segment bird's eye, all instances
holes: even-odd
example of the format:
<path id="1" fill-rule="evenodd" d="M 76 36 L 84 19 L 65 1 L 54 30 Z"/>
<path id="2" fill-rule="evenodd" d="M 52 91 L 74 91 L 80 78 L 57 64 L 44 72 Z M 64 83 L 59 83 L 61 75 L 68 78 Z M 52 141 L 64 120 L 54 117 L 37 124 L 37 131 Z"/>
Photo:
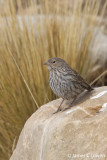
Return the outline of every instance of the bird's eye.
<path id="1" fill-rule="evenodd" d="M 52 62 L 55 63 L 55 61 Z"/>

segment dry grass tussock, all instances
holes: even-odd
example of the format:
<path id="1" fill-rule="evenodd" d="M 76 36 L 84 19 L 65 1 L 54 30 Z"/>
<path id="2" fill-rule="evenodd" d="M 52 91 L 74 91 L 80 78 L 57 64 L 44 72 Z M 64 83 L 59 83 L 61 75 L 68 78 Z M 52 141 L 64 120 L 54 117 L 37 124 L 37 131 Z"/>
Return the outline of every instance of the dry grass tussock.
<path id="1" fill-rule="evenodd" d="M 88 69 L 90 65 L 90 61 L 87 60 L 89 55 L 87 51 L 95 28 L 96 26 L 100 28 L 101 21 L 96 21 L 96 18 L 100 11 L 100 18 L 102 20 L 104 13 L 106 4 L 100 9 L 101 0 L 94 0 L 92 1 L 88 0 L 84 2 L 83 0 L 77 1 L 71 1 L 72 5 L 70 7 L 70 1 L 64 4 L 59 0 L 57 0 L 53 5 L 53 1 L 42 1 L 38 4 L 36 1 L 30 0 L 28 2 L 25 9 L 22 6 L 20 0 L 17 1 L 17 5 L 13 0 L 8 0 L 10 1 L 5 1 L 2 8 L 2 12 L 0 12 L 0 160 L 4 160 L 8 159 L 12 152 L 12 148 L 14 148 L 15 143 L 24 124 L 27 118 L 41 105 L 45 103 L 54 98 L 54 96 L 49 88 L 48 81 L 48 73 L 42 64 L 50 57 L 58 56 L 65 59 L 74 68 L 81 74 L 86 78 L 88 74 Z M 29 10 L 30 7 L 30 14 L 27 14 Z"/>

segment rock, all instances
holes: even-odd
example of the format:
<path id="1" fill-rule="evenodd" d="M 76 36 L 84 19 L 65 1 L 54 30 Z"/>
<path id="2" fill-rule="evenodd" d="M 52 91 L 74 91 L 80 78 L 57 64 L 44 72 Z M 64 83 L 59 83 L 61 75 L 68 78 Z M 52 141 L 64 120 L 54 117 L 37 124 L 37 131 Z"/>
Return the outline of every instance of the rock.
<path id="1" fill-rule="evenodd" d="M 61 98 L 44 105 L 33 114 L 27 121 L 20 135 L 16 148 L 11 156 L 10 160 L 80 160 L 82 156 L 82 160 L 107 160 L 107 86 L 97 88 L 88 95 L 84 102 L 79 103 L 75 106 L 68 110 L 55 114 L 52 113 L 55 112 L 61 101 Z M 63 104 L 63 108 L 67 106 L 67 104 Z"/>

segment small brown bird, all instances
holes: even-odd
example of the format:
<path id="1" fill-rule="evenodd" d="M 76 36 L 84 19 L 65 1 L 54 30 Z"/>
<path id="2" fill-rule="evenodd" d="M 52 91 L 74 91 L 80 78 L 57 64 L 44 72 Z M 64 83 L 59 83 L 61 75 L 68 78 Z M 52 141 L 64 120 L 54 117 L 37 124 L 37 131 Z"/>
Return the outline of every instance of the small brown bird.
<path id="1" fill-rule="evenodd" d="M 87 83 L 78 73 L 74 70 L 62 59 L 55 57 L 56 58 L 51 58 L 45 63 L 43 64 L 47 65 L 47 66 L 49 70 L 49 84 L 51 88 L 55 94 L 63 99 L 58 109 L 55 113 L 61 111 L 61 106 L 64 101 L 64 100 L 68 100 L 73 99 L 73 100 L 70 106 L 67 108 L 65 109 L 68 109 L 73 106 L 72 105 L 76 99 L 78 95 L 84 91 L 85 89 L 89 91 L 93 90 L 93 88 L 88 84 Z"/>

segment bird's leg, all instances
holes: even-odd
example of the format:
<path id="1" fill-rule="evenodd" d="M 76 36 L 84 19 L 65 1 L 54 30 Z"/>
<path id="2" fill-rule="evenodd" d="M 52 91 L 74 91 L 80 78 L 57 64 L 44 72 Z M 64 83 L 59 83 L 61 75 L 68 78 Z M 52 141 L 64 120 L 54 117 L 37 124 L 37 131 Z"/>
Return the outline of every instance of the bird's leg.
<path id="1" fill-rule="evenodd" d="M 71 108 L 72 106 L 73 108 L 73 103 L 74 103 L 77 97 L 78 96 L 75 96 L 69 107 L 66 108 L 62 111 L 66 111 L 66 110 Z"/>
<path id="2" fill-rule="evenodd" d="M 60 111 L 61 111 L 61 105 L 63 104 L 64 100 L 64 98 L 61 103 L 56 112 L 52 113 L 54 114 Z"/>

